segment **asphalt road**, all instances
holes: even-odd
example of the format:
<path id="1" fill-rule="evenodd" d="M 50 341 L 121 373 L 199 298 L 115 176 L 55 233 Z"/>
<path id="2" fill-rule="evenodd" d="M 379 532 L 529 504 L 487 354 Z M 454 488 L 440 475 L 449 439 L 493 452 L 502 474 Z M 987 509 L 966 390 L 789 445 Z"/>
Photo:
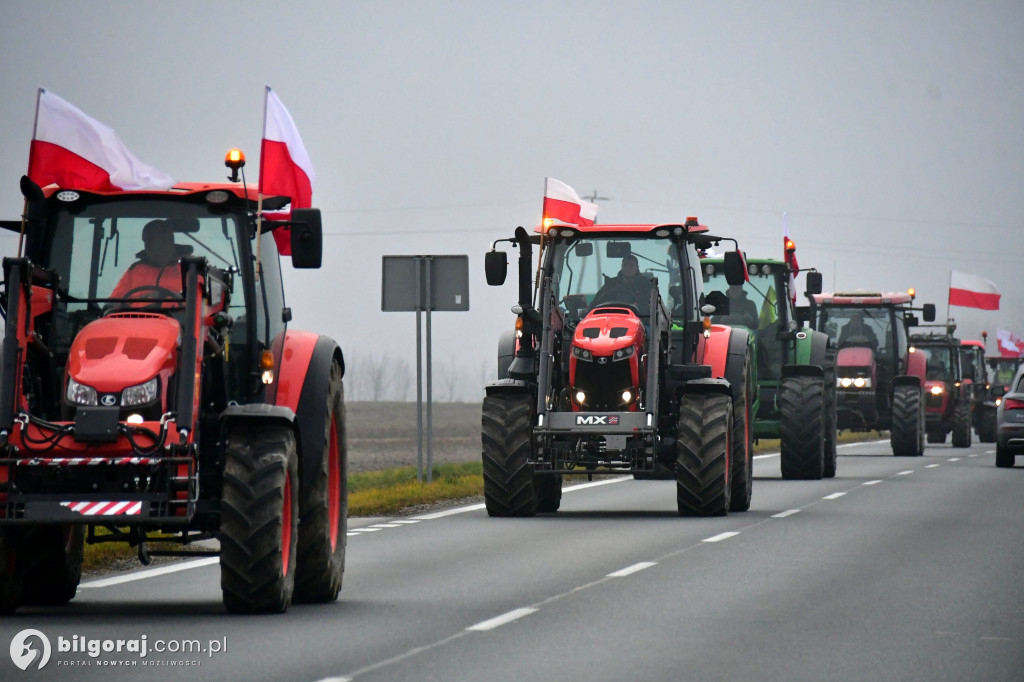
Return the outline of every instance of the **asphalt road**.
<path id="1" fill-rule="evenodd" d="M 11 643 L 24 629 L 37 629 L 51 643 L 51 657 L 44 669 L 21 672 L 0 646 L 0 679 L 153 680 L 489 680 L 1023 680 L 1024 671 L 1024 461 L 1013 470 L 996 469 L 992 445 L 975 444 L 972 448 L 929 447 L 922 458 L 893 458 L 886 441 L 842 447 L 835 479 L 819 481 L 781 481 L 777 455 L 757 459 L 752 510 L 722 518 L 686 519 L 677 517 L 673 482 L 602 479 L 566 492 L 560 512 L 531 519 L 489 519 L 481 505 L 408 518 L 351 520 L 346 577 L 340 600 L 330 605 L 300 605 L 279 616 L 230 616 L 221 607 L 218 567 L 207 559 L 83 583 L 75 600 L 64 608 L 26 608 L 0 622 L 0 643 Z M 126 650 L 144 638 L 147 656 Z M 87 653 L 105 643 L 124 651 Z M 200 643 L 203 652 L 189 652 L 184 639 Z M 29 636 L 27 643 L 40 650 L 41 639 Z"/>

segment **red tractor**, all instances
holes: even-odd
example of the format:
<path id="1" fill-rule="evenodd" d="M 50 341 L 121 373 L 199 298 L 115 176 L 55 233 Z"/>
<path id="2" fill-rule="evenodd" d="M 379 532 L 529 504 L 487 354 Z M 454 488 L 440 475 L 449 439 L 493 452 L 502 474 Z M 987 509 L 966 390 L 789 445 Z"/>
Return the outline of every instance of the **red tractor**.
<path id="1" fill-rule="evenodd" d="M 992 394 L 984 355 L 985 347 L 984 341 L 974 340 L 961 340 L 960 359 L 962 378 L 971 402 L 971 422 L 980 442 L 996 442 L 996 419 L 997 405 Z"/>
<path id="2" fill-rule="evenodd" d="M 970 447 L 972 439 L 971 406 L 972 402 L 968 384 L 963 383 L 961 368 L 961 343 L 954 335 L 956 325 L 949 321 L 946 325 L 935 325 L 943 328 L 942 332 L 920 332 L 911 335 L 911 341 L 915 354 L 923 358 L 926 366 L 925 385 L 925 406 L 927 442 L 937 444 L 945 443 L 947 435 L 952 434 L 952 446 L 957 447 Z"/>
<path id="3" fill-rule="evenodd" d="M 224 604 L 230 612 L 282 612 L 294 601 L 322 602 L 336 600 L 343 578 L 347 524 L 346 451 L 342 351 L 331 338 L 289 328 L 290 309 L 285 307 L 277 239 L 290 229 L 291 260 L 296 268 L 320 267 L 322 244 L 319 209 L 293 209 L 289 222 L 261 220 L 256 189 L 243 183 L 180 184 L 166 191 L 85 191 L 70 187 L 40 187 L 24 177 L 25 219 L 1 224 L 23 235 L 18 257 L 3 259 L 5 331 L 0 348 L 0 611 L 10 612 L 22 604 L 62 604 L 73 598 L 79 583 L 84 543 L 127 542 L 148 564 L 151 541 L 179 544 L 170 554 L 211 553 L 192 544 L 201 540 L 218 539 Z M 124 277 L 151 244 L 142 238 L 147 225 L 158 225 L 177 254 L 154 283 L 124 290 Z M 283 209 L 289 197 L 262 197 L 263 210 Z"/>
<path id="4" fill-rule="evenodd" d="M 826 332 L 836 345 L 837 428 L 856 431 L 889 430 L 894 456 L 919 456 L 923 454 L 925 433 L 924 396 L 925 367 L 922 357 L 914 353 L 908 342 L 908 328 L 919 323 L 914 311 L 922 311 L 926 322 L 935 319 L 934 304 L 926 304 L 921 308 L 913 308 L 914 292 L 907 293 L 855 292 L 820 293 L 812 296 L 812 318 L 817 329 Z"/>
<path id="5" fill-rule="evenodd" d="M 728 312 L 728 299 L 722 294 L 705 298 L 696 244 L 719 240 L 706 234 L 707 228 L 692 218 L 680 224 L 556 226 L 532 237 L 521 226 L 508 241 L 520 249 L 516 330 L 499 341 L 499 380 L 487 385 L 482 418 L 482 432 L 485 502 L 490 516 L 527 516 L 559 509 L 564 474 L 631 474 L 637 478 L 673 478 L 676 482 L 678 513 L 687 516 L 723 515 L 748 509 L 751 497 L 752 433 L 752 356 L 748 331 L 711 323 L 710 314 Z M 503 284 L 507 271 L 506 253 L 492 249 L 485 261 L 488 284 Z M 726 257 L 725 273 L 733 284 L 745 280 L 741 254 L 734 250 Z M 533 291 L 533 245 L 540 244 L 538 287 Z"/>

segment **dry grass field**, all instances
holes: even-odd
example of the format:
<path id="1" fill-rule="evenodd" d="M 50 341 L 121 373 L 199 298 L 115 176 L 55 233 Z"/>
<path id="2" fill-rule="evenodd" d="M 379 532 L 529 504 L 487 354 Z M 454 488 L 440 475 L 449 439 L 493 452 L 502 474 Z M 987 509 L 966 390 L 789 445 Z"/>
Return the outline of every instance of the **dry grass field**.
<path id="1" fill-rule="evenodd" d="M 417 466 L 417 406 L 415 402 L 350 402 L 346 405 L 349 451 L 349 473 L 378 470 L 404 466 Z M 434 403 L 432 407 L 433 438 L 432 443 L 432 459 L 434 463 L 480 461 L 481 403 Z M 423 462 L 426 467 L 426 404 L 423 410 L 424 443 L 423 448 Z"/>

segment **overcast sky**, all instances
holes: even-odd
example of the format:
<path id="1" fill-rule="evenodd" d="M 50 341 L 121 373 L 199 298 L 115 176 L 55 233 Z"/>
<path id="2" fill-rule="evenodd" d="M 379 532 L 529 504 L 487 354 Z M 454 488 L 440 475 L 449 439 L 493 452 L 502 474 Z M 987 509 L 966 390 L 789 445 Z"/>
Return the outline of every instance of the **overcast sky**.
<path id="1" fill-rule="evenodd" d="M 136 156 L 181 181 L 223 180 L 223 152 L 236 145 L 248 153 L 248 180 L 256 183 L 265 85 L 273 87 L 297 122 L 317 174 L 313 203 L 324 211 L 325 253 L 323 270 L 285 272 L 294 325 L 336 337 L 348 354 L 376 352 L 415 361 L 415 315 L 380 312 L 381 256 L 396 254 L 469 254 L 471 312 L 433 315 L 434 362 L 463 365 L 476 398 L 483 365 L 493 370 L 497 336 L 511 324 L 516 286 L 486 287 L 481 264 L 491 241 L 538 223 L 545 175 L 603 197 L 599 222 L 674 222 L 695 214 L 716 233 L 735 236 L 749 255 L 781 256 L 782 215 L 785 211 L 802 266 L 822 269 L 826 288 L 918 289 L 918 302 L 934 302 L 944 316 L 951 269 L 982 275 L 995 282 L 1004 296 L 998 313 L 951 308 L 965 339 L 988 330 L 993 353 L 997 326 L 1024 335 L 1024 3 L 1017 1 L 772 2 L 528 1 L 201 1 L 150 2 L 1 0 L 0 213 L 14 219 L 22 211 L 18 180 L 26 170 L 38 86 L 45 87 L 116 130 Z M 0 236 L 1 254 L 14 255 L 16 241 Z"/>

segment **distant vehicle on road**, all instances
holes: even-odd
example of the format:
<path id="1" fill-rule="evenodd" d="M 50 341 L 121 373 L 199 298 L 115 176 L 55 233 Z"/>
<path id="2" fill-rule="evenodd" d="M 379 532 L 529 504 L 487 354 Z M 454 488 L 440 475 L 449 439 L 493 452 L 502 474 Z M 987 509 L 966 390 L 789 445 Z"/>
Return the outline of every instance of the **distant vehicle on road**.
<path id="1" fill-rule="evenodd" d="M 1024 454 L 1024 365 L 1020 365 L 1012 379 L 1010 392 L 1004 394 L 997 410 L 996 441 L 996 466 L 1002 468 L 1014 467 L 1016 454 Z M 998 394 L 1003 392 L 1004 388 L 1001 384 L 993 388 Z"/>

